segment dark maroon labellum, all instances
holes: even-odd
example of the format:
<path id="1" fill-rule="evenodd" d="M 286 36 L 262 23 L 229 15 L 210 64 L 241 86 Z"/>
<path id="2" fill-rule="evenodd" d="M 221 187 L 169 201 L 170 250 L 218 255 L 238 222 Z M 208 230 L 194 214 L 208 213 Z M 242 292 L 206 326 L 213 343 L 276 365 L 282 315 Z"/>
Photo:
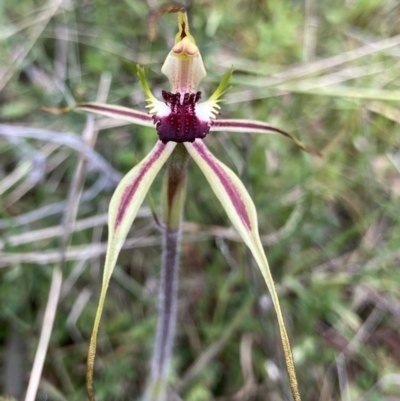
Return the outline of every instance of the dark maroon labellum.
<path id="1" fill-rule="evenodd" d="M 181 101 L 181 94 L 178 92 L 174 94 L 169 92 L 163 91 L 162 94 L 166 104 L 170 107 L 171 111 L 169 115 L 162 117 L 154 116 L 153 119 L 156 125 L 156 129 L 160 140 L 164 143 L 171 141 L 180 143 L 185 142 L 194 142 L 195 139 L 200 138 L 204 138 L 209 132 L 210 128 L 207 121 L 201 121 L 196 115 L 196 103 L 201 99 L 201 92 L 193 93 L 185 93 Z"/>

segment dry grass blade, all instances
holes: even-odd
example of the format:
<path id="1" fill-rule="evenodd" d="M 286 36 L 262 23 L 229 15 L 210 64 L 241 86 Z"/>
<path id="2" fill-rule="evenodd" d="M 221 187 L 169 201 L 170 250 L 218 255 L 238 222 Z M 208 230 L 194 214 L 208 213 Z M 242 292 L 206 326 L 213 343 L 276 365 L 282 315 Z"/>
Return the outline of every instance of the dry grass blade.
<path id="1" fill-rule="evenodd" d="M 67 259 L 67 248 L 69 243 L 73 225 L 76 219 L 80 197 L 82 193 L 87 161 L 84 156 L 81 155 L 72 181 L 70 187 L 67 205 L 63 218 L 63 232 L 60 241 L 60 246 L 57 265 L 54 269 L 50 289 L 49 296 L 45 311 L 45 317 L 40 336 L 38 348 L 36 352 L 31 375 L 25 399 L 25 401 L 33 401 L 35 400 L 44 363 L 56 314 L 57 308 L 62 286 L 62 276 Z M 84 143 L 88 146 L 93 147 L 97 137 L 97 133 L 94 129 L 94 116 L 87 116 L 87 122 L 82 137 Z M 98 98 L 102 98 L 107 97 L 110 83 L 110 75 L 104 75 L 100 84 Z"/>
<path id="2" fill-rule="evenodd" d="M 378 304 L 370 314 L 365 322 L 359 329 L 355 335 L 348 344 L 344 350 L 343 349 L 336 358 L 336 362 L 331 364 L 327 371 L 321 390 L 320 397 L 320 401 L 330 399 L 333 389 L 332 387 L 335 364 L 339 370 L 339 374 L 343 375 L 345 373 L 340 369 L 343 369 L 347 358 L 350 358 L 352 354 L 359 353 L 360 345 L 366 342 L 367 339 L 379 323 L 384 318 L 384 312 Z M 345 398 L 347 390 L 342 380 L 343 387 L 341 389 Z M 340 379 L 345 379 L 342 375 Z"/>
<path id="3" fill-rule="evenodd" d="M 366 105 L 367 110 L 381 115 L 387 118 L 388 119 L 400 124 L 400 109 L 397 108 L 386 104 L 382 102 L 374 101 L 375 102 L 371 102 Z"/>
<path id="4" fill-rule="evenodd" d="M 346 368 L 346 362 L 344 357 L 341 353 L 336 359 L 337 372 L 342 401 L 349 401 L 351 400 L 349 392 L 349 386 L 347 373 Z"/>
<path id="5" fill-rule="evenodd" d="M 57 306 L 62 283 L 62 273 L 59 268 L 55 268 L 53 272 L 49 293 L 42 325 L 42 328 L 39 341 L 37 348 L 33 365 L 25 399 L 25 401 L 35 401 L 44 363 L 47 353 L 48 346 L 50 339 L 56 314 Z"/>
<path id="6" fill-rule="evenodd" d="M 31 161 L 24 161 L 19 164 L 17 168 L 4 179 L 0 182 L 0 195 L 1 195 L 7 191 L 7 190 L 13 186 L 20 180 L 27 175 L 32 167 L 32 165 Z"/>
<path id="7" fill-rule="evenodd" d="M 400 35 L 397 35 L 392 38 L 381 40 L 335 56 L 315 61 L 289 68 L 281 72 L 272 75 L 272 77 L 264 78 L 253 78 L 247 83 L 252 87 L 261 88 L 263 92 L 259 93 L 253 89 L 238 91 L 232 91 L 226 95 L 226 103 L 235 103 L 265 98 L 269 96 L 265 92 L 265 88 L 277 86 L 281 92 L 289 91 L 293 91 L 293 85 L 285 82 L 321 72 L 358 59 L 364 57 L 372 55 L 376 53 L 386 51 L 400 45 Z M 365 92 L 361 95 L 367 98 L 373 94 L 378 97 L 378 91 Z M 389 94 L 383 92 L 379 95 L 383 98 L 390 98 Z M 346 96 L 343 90 L 334 95 L 335 96 Z M 353 96 L 357 98 L 357 90 L 353 92 Z M 301 79 L 296 85 L 302 87 Z M 363 68 L 368 70 L 368 66 Z M 397 95 L 394 100 L 398 100 Z"/>
<path id="8" fill-rule="evenodd" d="M 289 68 L 279 73 L 273 74 L 272 78 L 261 78 L 253 81 L 253 86 L 267 86 L 280 84 L 289 80 L 294 79 L 313 74 L 356 60 L 360 58 L 372 55 L 376 53 L 385 51 L 400 45 L 400 35 L 397 35 L 390 38 L 386 39 L 362 46 L 354 50 L 347 51 L 332 57 L 326 58 L 292 67 Z"/>
<path id="9" fill-rule="evenodd" d="M 62 4 L 63 0 L 50 0 L 47 6 L 44 10 L 42 15 L 37 18 L 37 22 L 40 23 L 32 32 L 29 39 L 19 51 L 15 54 L 13 58 L 10 66 L 6 67 L 3 73 L 0 77 L 0 91 L 5 87 L 10 79 L 14 73 L 24 60 L 33 46 L 44 30 L 51 19 L 56 13 Z"/>
<path id="10" fill-rule="evenodd" d="M 0 267 L 7 267 L 19 264 L 20 263 L 27 263 L 43 265 L 47 265 L 52 263 L 56 263 L 59 259 L 59 250 L 50 251 L 52 250 L 43 252 L 11 253 L 0 252 Z M 107 243 L 98 243 L 89 245 L 75 246 L 71 247 L 66 251 L 65 256 L 66 261 L 70 261 L 79 260 L 83 258 L 92 259 L 103 255 L 106 253 Z M 132 238 L 127 240 L 122 249 L 131 249 L 159 245 L 161 242 L 159 236 L 151 236 L 144 238 Z M 187 240 L 197 241 L 202 240 L 197 236 L 188 239 Z"/>
<path id="11" fill-rule="evenodd" d="M 31 138 L 44 141 L 57 143 L 70 148 L 76 151 L 84 157 L 87 158 L 91 166 L 101 171 L 115 184 L 119 182 L 121 178 L 121 174 L 118 172 L 108 163 L 91 147 L 81 139 L 77 138 L 74 133 L 64 133 L 31 127 L 15 126 L 14 125 L 0 124 L 0 135 L 10 137 Z"/>
<path id="12" fill-rule="evenodd" d="M 220 338 L 216 341 L 201 355 L 183 375 L 179 382 L 174 386 L 178 393 L 193 380 L 218 354 L 222 350 L 243 320 L 244 316 L 249 312 L 253 299 L 251 296 L 250 298 L 246 300 Z"/>
<path id="13" fill-rule="evenodd" d="M 66 200 L 65 201 L 57 202 L 46 205 L 21 215 L 12 218 L 2 219 L 0 221 L 0 229 L 22 226 L 26 225 L 56 214 L 61 214 L 65 209 L 67 204 Z M 84 191 L 81 197 L 81 203 L 86 203 L 92 200 L 102 191 L 109 188 L 109 182 L 106 177 L 100 177 L 90 188 Z"/>

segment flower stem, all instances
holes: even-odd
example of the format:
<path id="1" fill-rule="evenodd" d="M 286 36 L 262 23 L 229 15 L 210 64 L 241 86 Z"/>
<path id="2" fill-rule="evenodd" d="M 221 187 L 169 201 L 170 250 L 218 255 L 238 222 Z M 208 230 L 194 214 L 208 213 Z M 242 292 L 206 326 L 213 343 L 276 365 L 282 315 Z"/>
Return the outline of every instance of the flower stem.
<path id="1" fill-rule="evenodd" d="M 166 399 L 166 388 L 172 347 L 176 324 L 177 296 L 177 292 L 179 261 L 179 243 L 180 231 L 171 232 L 168 228 L 164 228 L 163 250 L 161 280 L 159 292 L 159 313 L 157 327 L 157 332 L 154 351 L 152 359 L 151 374 L 150 382 L 145 399 L 147 401 L 161 401 Z"/>
<path id="2" fill-rule="evenodd" d="M 144 398 L 145 401 L 162 401 L 166 399 L 167 379 L 176 324 L 177 296 L 179 261 L 179 245 L 181 229 L 182 214 L 186 191 L 186 173 L 189 157 L 183 145 L 178 145 L 168 161 L 167 170 L 165 175 L 162 196 L 163 222 L 163 248 L 161 270 L 161 281 L 159 291 L 159 313 L 155 346 L 152 360 L 150 382 Z"/>

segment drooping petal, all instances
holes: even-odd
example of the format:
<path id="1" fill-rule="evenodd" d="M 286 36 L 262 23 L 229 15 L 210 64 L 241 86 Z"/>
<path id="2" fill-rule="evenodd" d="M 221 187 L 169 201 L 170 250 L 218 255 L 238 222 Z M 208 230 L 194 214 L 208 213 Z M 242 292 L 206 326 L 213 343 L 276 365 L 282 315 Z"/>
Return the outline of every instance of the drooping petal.
<path id="1" fill-rule="evenodd" d="M 210 132 L 217 132 L 221 131 L 236 132 L 254 133 L 269 134 L 273 133 L 276 134 L 280 134 L 290 139 L 299 147 L 303 150 L 309 153 L 313 154 L 317 156 L 322 156 L 320 152 L 311 148 L 284 131 L 269 125 L 263 122 L 255 120 L 235 119 L 219 119 L 214 121 L 210 129 Z"/>
<path id="2" fill-rule="evenodd" d="M 98 330 L 107 290 L 111 276 L 117 260 L 118 255 L 130 228 L 154 178 L 171 154 L 177 143 L 170 142 L 166 144 L 158 141 L 156 145 L 148 155 L 123 178 L 112 197 L 109 208 L 109 214 L 108 225 L 109 229 L 108 240 L 108 244 L 101 291 L 99 302 L 89 346 L 89 350 L 87 364 L 87 392 L 91 401 L 95 400 L 93 392 L 93 371 L 96 348 Z"/>
<path id="3" fill-rule="evenodd" d="M 284 354 L 292 392 L 295 401 L 300 401 L 300 398 L 292 353 L 283 318 L 278 297 L 268 263 L 261 242 L 258 231 L 258 225 L 256 211 L 253 201 L 242 183 L 235 173 L 212 155 L 201 140 L 197 140 L 193 143 L 184 143 L 187 150 L 203 172 L 211 187 L 227 213 L 229 218 L 245 243 L 250 249 L 261 271 L 270 292 L 277 317 Z"/>
<path id="4" fill-rule="evenodd" d="M 145 113 L 136 110 L 121 106 L 97 103 L 82 103 L 70 107 L 60 108 L 61 109 L 43 107 L 42 110 L 48 112 L 52 114 L 62 114 L 66 113 L 70 111 L 83 111 L 88 112 L 129 122 L 134 124 L 151 127 L 154 126 L 152 117 Z"/>

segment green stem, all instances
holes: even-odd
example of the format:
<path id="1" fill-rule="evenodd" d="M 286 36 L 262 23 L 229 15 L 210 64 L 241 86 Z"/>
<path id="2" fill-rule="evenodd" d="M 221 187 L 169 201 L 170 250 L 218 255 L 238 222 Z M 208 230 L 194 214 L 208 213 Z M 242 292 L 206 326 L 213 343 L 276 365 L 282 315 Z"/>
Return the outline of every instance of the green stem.
<path id="1" fill-rule="evenodd" d="M 164 182 L 162 196 L 163 223 L 163 247 L 161 273 L 161 280 L 159 292 L 159 313 L 155 346 L 152 361 L 150 382 L 145 397 L 145 401 L 161 401 L 166 399 L 167 379 L 176 324 L 177 296 L 179 261 L 179 244 L 181 228 L 182 215 L 186 191 L 186 174 L 189 157 L 184 147 L 179 144 L 168 162 Z"/>

